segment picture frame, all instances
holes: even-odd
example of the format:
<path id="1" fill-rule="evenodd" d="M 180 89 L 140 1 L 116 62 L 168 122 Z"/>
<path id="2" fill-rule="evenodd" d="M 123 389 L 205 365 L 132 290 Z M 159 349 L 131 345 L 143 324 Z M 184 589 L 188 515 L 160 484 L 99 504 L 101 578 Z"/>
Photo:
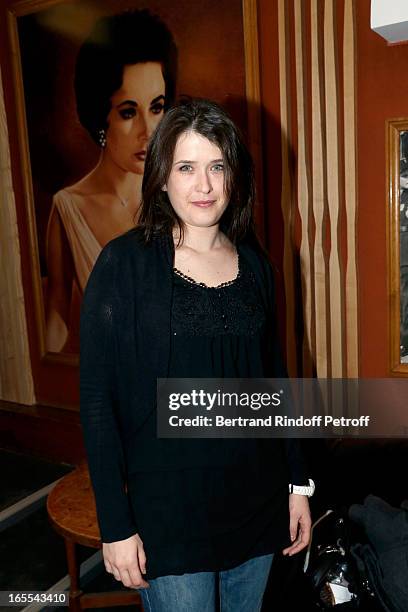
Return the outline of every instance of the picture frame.
<path id="1" fill-rule="evenodd" d="M 42 187 L 38 187 L 40 179 L 35 173 L 31 152 L 36 150 L 32 120 L 27 111 L 27 104 L 30 94 L 23 64 L 24 41 L 21 24 L 31 16 L 44 16 L 48 14 L 57 14 L 59 10 L 67 15 L 93 8 L 96 4 L 90 0 L 23 0 L 13 1 L 6 1 L 7 23 L 12 57 L 11 68 L 14 92 L 18 157 L 23 201 L 17 204 L 23 208 L 19 223 L 23 224 L 28 240 L 29 261 L 22 262 L 27 269 L 31 285 L 30 290 L 33 297 L 28 313 L 35 331 L 31 338 L 38 367 L 47 366 L 78 367 L 79 357 L 77 352 L 51 352 L 47 350 L 45 339 L 44 268 L 44 232 L 46 213 L 41 213 L 42 225 L 39 221 L 38 194 Z M 242 32 L 242 59 L 243 91 L 246 115 L 246 125 L 242 127 L 255 162 L 258 197 L 255 214 L 258 225 L 262 231 L 262 150 L 258 39 L 257 26 L 257 0 L 229 0 L 229 5 L 234 8 L 233 14 L 240 14 L 242 23 L 231 23 L 231 33 L 234 29 Z M 99 16 L 105 7 L 110 13 L 114 4 L 116 12 L 128 8 L 151 8 L 158 15 L 157 7 L 167 7 L 167 13 L 163 8 L 164 18 L 169 18 L 168 2 L 157 0 L 150 2 L 143 2 L 139 0 L 102 0 L 98 4 Z M 217 53 L 222 53 L 222 45 L 232 41 L 230 36 L 223 37 L 215 36 L 217 40 Z M 225 99 L 227 99 L 232 83 L 225 80 Z M 239 100 L 234 100 L 232 94 L 230 111 L 239 106 Z M 193 91 L 193 95 L 206 96 L 206 91 Z M 174 25 L 180 21 L 180 15 L 174 15 Z M 53 194 L 48 193 L 48 206 L 51 206 L 49 197 Z M 182 62 L 183 50 L 179 49 Z M 215 0 L 204 0 L 210 3 Z M 190 93 L 184 91 L 178 93 Z"/>
<path id="2" fill-rule="evenodd" d="M 389 355 L 390 371 L 391 375 L 408 376 L 408 118 L 400 118 L 387 121 L 386 127 L 387 157 L 387 227 L 388 249 L 388 284 L 389 306 Z"/>

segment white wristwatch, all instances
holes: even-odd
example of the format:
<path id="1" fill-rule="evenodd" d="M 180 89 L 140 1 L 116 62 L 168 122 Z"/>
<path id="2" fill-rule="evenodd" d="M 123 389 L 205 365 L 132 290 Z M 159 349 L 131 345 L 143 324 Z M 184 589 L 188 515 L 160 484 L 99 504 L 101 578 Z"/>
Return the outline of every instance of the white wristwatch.
<path id="1" fill-rule="evenodd" d="M 306 495 L 304 496 L 310 497 L 314 494 L 315 490 L 315 484 L 313 480 L 309 478 L 309 486 L 301 486 L 290 484 L 289 485 L 289 493 L 299 494 L 300 495 Z"/>

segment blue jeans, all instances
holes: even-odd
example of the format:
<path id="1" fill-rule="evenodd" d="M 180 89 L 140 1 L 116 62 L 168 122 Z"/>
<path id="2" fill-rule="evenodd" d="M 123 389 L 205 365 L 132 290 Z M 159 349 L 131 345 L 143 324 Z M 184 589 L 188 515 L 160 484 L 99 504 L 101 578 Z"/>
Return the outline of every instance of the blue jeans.
<path id="1" fill-rule="evenodd" d="M 200 572 L 188 574 L 163 576 L 149 581 L 150 588 L 140 589 L 144 612 L 217 612 L 260 612 L 264 593 L 273 557 L 273 554 L 263 556 L 254 558 L 232 569 L 218 572 Z"/>

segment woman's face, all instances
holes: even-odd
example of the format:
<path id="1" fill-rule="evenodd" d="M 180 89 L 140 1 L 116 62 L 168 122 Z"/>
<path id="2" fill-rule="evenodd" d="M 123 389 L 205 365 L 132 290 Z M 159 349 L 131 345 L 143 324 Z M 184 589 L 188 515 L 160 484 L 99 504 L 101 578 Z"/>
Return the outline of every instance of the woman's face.
<path id="1" fill-rule="evenodd" d="M 172 206 L 179 217 L 187 226 L 208 227 L 218 224 L 219 221 L 227 206 L 224 184 L 224 165 L 223 156 L 219 147 L 198 133 L 190 131 L 180 135 L 176 144 L 171 170 L 166 184 L 163 188 L 167 193 Z"/>
<path id="2" fill-rule="evenodd" d="M 155 128 L 163 116 L 165 97 L 165 83 L 163 78 L 161 64 L 154 62 L 147 62 L 124 66 L 122 87 L 114 93 L 111 99 L 112 108 L 108 116 L 108 128 L 106 134 L 106 140 L 105 155 L 109 156 L 116 165 L 126 172 L 131 172 L 142 175 L 144 171 L 144 163 L 148 141 Z"/>
<path id="3" fill-rule="evenodd" d="M 404 175 L 400 175 L 400 188 L 403 189 L 408 189 L 408 176 L 407 176 L 404 171 Z"/>

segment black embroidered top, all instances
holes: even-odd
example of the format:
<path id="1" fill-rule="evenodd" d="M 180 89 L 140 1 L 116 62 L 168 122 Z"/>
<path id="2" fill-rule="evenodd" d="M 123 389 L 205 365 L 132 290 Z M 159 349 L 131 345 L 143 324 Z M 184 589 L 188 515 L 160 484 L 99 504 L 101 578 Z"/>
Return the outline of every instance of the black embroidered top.
<path id="1" fill-rule="evenodd" d="M 230 375 L 285 377 L 277 333 L 273 275 L 268 261 L 253 242 L 246 241 L 238 245 L 241 273 L 237 281 L 221 289 L 201 289 L 195 301 L 185 297 L 195 290 L 174 274 L 174 246 L 171 237 L 156 236 L 146 245 L 139 229 L 135 228 L 108 243 L 102 250 L 88 280 L 81 307 L 80 400 L 83 431 L 102 542 L 120 541 L 138 532 L 144 543 L 147 556 L 147 579 L 174 573 L 227 569 L 258 554 L 279 549 L 289 544 L 288 521 L 288 483 L 307 484 L 307 469 L 295 443 L 281 440 L 210 440 L 159 439 L 156 435 L 156 379 L 189 374 L 196 376 Z"/>
<path id="2" fill-rule="evenodd" d="M 175 269 L 172 316 L 172 355 L 171 368 L 174 376 L 187 377 L 252 377 L 261 376 L 262 366 L 262 337 L 265 333 L 264 327 L 266 317 L 253 274 L 241 257 L 237 279 L 231 282 L 217 287 L 208 287 L 196 283 Z"/>
<path id="3" fill-rule="evenodd" d="M 130 480 L 130 491 L 143 491 L 134 507 L 135 517 L 147 556 L 148 576 L 219 570 L 230 568 L 258 555 L 267 554 L 287 544 L 288 526 L 287 472 L 282 467 L 285 463 L 282 442 L 274 440 L 224 439 L 154 439 L 156 422 L 152 414 L 140 435 L 152 442 L 144 448 L 144 453 L 163 457 L 163 469 L 133 475 Z M 171 344 L 169 377 L 209 378 L 214 377 L 264 377 L 265 314 L 254 276 L 243 259 L 236 280 L 216 287 L 206 287 L 175 270 L 173 278 L 173 297 L 171 319 Z"/>

